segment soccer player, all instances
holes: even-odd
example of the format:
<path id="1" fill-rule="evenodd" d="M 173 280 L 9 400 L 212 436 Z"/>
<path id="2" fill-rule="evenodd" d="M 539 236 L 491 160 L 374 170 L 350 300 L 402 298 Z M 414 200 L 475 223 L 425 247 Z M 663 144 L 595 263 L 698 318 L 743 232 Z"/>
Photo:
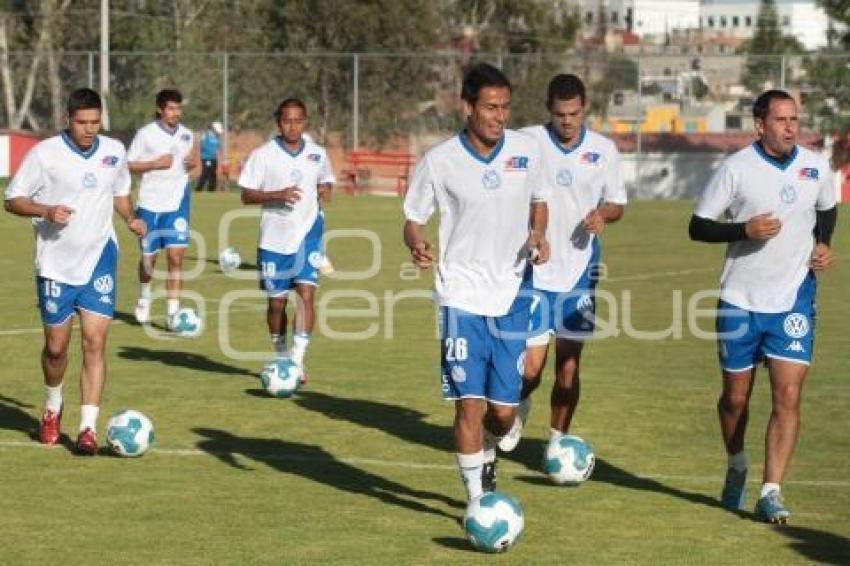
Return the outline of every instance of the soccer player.
<path id="1" fill-rule="evenodd" d="M 182 115 L 182 94 L 175 89 L 163 89 L 155 96 L 156 120 L 137 131 L 128 151 L 129 171 L 142 174 L 139 192 L 137 215 L 148 225 L 148 233 L 141 241 L 141 256 L 139 264 L 140 293 L 135 310 L 136 320 L 142 324 L 150 322 L 151 284 L 155 263 L 160 250 L 165 249 L 167 260 L 167 277 L 166 281 L 167 311 L 166 326 L 170 328 L 173 315 L 179 310 L 183 259 L 189 240 L 190 189 L 188 171 L 196 164 L 192 155 L 193 133 L 180 122 Z"/>
<path id="2" fill-rule="evenodd" d="M 59 440 L 63 403 L 62 390 L 72 329 L 72 315 L 78 313 L 82 336 L 81 417 L 75 451 L 90 456 L 97 452 L 96 425 L 106 372 L 105 348 L 108 329 L 113 316 L 117 282 L 117 241 L 112 221 L 114 209 L 125 221 L 132 232 L 141 237 L 145 232 L 145 224 L 134 215 L 129 195 L 130 179 L 123 145 L 118 141 L 98 134 L 101 124 L 101 99 L 95 91 L 86 88 L 72 91 L 67 102 L 68 128 L 36 145 L 27 155 L 5 193 L 5 210 L 32 219 L 36 241 L 36 289 L 45 338 L 41 359 L 46 395 L 46 401 L 39 428 L 39 441 L 51 446 Z"/>
<path id="3" fill-rule="evenodd" d="M 540 385 L 551 336 L 555 336 L 555 377 L 551 393 L 550 443 L 556 443 L 569 429 L 580 395 L 580 360 L 584 340 L 593 333 L 598 265 L 600 261 L 600 236 L 606 224 L 618 221 L 622 217 L 627 197 L 620 173 L 620 156 L 612 140 L 585 128 L 586 91 L 582 81 L 573 74 L 560 74 L 552 78 L 548 86 L 547 107 L 551 117 L 548 124 L 523 129 L 542 144 L 546 182 L 553 189 L 549 203 L 549 221 L 546 235 L 552 249 L 551 261 L 533 268 L 533 286 L 535 294 L 531 307 L 531 329 L 527 344 L 521 401 L 516 419 L 510 431 L 498 444 L 503 451 L 512 451 L 520 439 L 521 432 L 531 408 L 531 393 Z"/>
<path id="4" fill-rule="evenodd" d="M 319 204 L 319 195 L 330 191 L 335 178 L 325 149 L 303 137 L 307 121 L 306 105 L 297 98 L 288 98 L 279 104 L 274 115 L 280 134 L 251 153 L 239 177 L 243 204 L 262 206 L 258 248 L 258 264 L 261 286 L 268 294 L 267 325 L 277 356 L 288 357 L 302 370 L 302 380 L 306 380 L 304 369 L 304 359 L 310 340 L 315 318 L 314 297 L 319 278 L 318 270 L 322 261 L 321 244 L 324 223 Z M 293 287 L 298 297 L 291 350 L 287 350 L 287 325 L 286 306 L 288 293 Z"/>
<path id="5" fill-rule="evenodd" d="M 547 210 L 539 144 L 532 137 L 506 128 L 510 114 L 511 84 L 500 70 L 482 63 L 469 69 L 462 83 L 462 101 L 467 123 L 461 132 L 429 150 L 416 165 L 404 203 L 404 239 L 418 268 L 429 268 L 436 260 L 433 248 L 425 238 L 424 227 L 434 212 L 440 211 L 439 252 L 435 278 L 436 300 L 440 309 L 442 390 L 445 399 L 455 402 L 454 434 L 459 468 L 469 501 L 495 488 L 495 443 L 511 426 L 520 397 L 522 361 L 528 324 L 529 293 L 520 290 L 529 257 L 539 264 L 547 260 L 549 251 L 545 236 Z"/>
<path id="6" fill-rule="evenodd" d="M 814 340 L 816 275 L 829 267 L 833 259 L 830 243 L 837 216 L 832 172 L 825 157 L 796 145 L 799 129 L 797 103 L 785 91 L 771 90 L 759 95 L 752 108 L 758 140 L 727 158 L 698 199 L 689 229 L 692 240 L 728 243 L 717 311 L 718 346 L 723 385 L 717 407 L 723 441 L 728 455 L 728 468 L 720 502 L 729 509 L 743 508 L 748 465 L 744 445 L 749 403 L 757 364 L 766 358 L 772 397 L 772 410 L 766 431 L 763 482 L 754 512 L 759 520 L 783 524 L 791 514 L 781 498 L 780 486 L 794 450 L 800 425 L 800 403 L 802 388 L 811 360 Z M 716 221 L 722 214 L 728 222 Z"/>

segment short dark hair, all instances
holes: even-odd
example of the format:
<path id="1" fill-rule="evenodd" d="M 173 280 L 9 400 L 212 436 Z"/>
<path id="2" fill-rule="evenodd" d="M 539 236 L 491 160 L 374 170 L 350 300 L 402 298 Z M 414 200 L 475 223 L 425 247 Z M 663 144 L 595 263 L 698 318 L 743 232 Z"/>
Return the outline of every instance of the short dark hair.
<path id="1" fill-rule="evenodd" d="M 183 100 L 182 94 L 177 89 L 163 89 L 158 92 L 156 96 L 156 106 L 158 109 L 163 108 L 170 102 L 174 102 L 178 104 L 182 104 Z"/>
<path id="2" fill-rule="evenodd" d="M 509 80 L 503 72 L 494 66 L 484 63 L 479 63 L 469 68 L 464 77 L 462 85 L 461 99 L 473 105 L 477 101 L 481 90 L 486 87 L 506 87 L 511 91 L 511 84 Z"/>
<path id="3" fill-rule="evenodd" d="M 100 95 L 94 90 L 87 88 L 79 88 L 70 93 L 67 103 L 68 116 L 73 116 L 77 110 L 92 109 L 102 110 L 102 103 Z"/>
<path id="4" fill-rule="evenodd" d="M 771 102 L 774 100 L 789 100 L 794 101 L 793 97 L 785 91 L 776 89 L 772 89 L 764 92 L 758 96 L 753 105 L 752 111 L 754 118 L 763 120 L 768 116 Z"/>
<path id="5" fill-rule="evenodd" d="M 580 98 L 583 105 L 586 101 L 586 92 L 585 85 L 579 77 L 573 74 L 558 74 L 552 78 L 548 86 L 547 103 L 547 108 L 551 108 L 556 99 L 563 101 L 570 100 L 576 97 Z"/>
<path id="6" fill-rule="evenodd" d="M 274 113 L 274 117 L 276 121 L 280 120 L 283 114 L 283 112 L 286 108 L 295 107 L 300 108 L 304 113 L 306 117 L 307 111 L 305 103 L 300 99 L 291 97 L 285 99 L 281 102 L 279 104 Z"/>

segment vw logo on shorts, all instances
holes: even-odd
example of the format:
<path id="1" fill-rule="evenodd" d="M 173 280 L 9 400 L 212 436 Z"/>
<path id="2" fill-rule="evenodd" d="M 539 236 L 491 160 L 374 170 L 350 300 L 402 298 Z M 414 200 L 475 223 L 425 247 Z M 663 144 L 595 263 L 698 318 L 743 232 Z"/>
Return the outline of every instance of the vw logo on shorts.
<path id="1" fill-rule="evenodd" d="M 571 186 L 573 179 L 572 172 L 568 169 L 559 169 L 556 175 L 556 183 L 561 186 L 566 187 Z"/>
<path id="2" fill-rule="evenodd" d="M 181 232 L 186 232 L 188 228 L 188 223 L 186 219 L 182 217 L 179 217 L 174 221 L 173 226 L 174 230 Z"/>
<path id="3" fill-rule="evenodd" d="M 482 184 L 485 189 L 492 190 L 498 189 L 501 185 L 501 181 L 500 177 L 496 171 L 492 169 L 487 169 L 484 173 L 482 177 Z"/>
<path id="4" fill-rule="evenodd" d="M 792 313 L 785 317 L 783 325 L 784 332 L 791 338 L 798 339 L 806 336 L 809 332 L 809 322 L 806 316 L 799 313 Z"/>
<path id="5" fill-rule="evenodd" d="M 93 284 L 94 288 L 98 293 L 103 294 L 108 294 L 112 291 L 114 284 L 113 279 L 111 275 L 107 274 L 97 278 Z"/>
<path id="6" fill-rule="evenodd" d="M 308 259 L 308 263 L 313 267 L 317 269 L 320 267 L 323 259 L 321 253 L 314 251 L 309 254 Z"/>
<path id="7" fill-rule="evenodd" d="M 451 370 L 451 374 L 452 380 L 458 383 L 463 383 L 466 379 L 466 374 L 464 368 L 459 366 L 454 366 Z"/>
<path id="8" fill-rule="evenodd" d="M 58 311 L 58 306 L 56 302 L 52 300 L 48 300 L 45 304 L 45 310 L 50 314 L 56 314 Z"/>
<path id="9" fill-rule="evenodd" d="M 780 198 L 783 203 L 788 204 L 793 204 L 797 198 L 797 193 L 794 185 L 787 184 L 782 187 L 780 194 Z"/>
<path id="10" fill-rule="evenodd" d="M 300 183 L 303 178 L 303 173 L 298 169 L 293 169 L 290 173 L 290 178 L 291 182 L 296 184 Z"/>

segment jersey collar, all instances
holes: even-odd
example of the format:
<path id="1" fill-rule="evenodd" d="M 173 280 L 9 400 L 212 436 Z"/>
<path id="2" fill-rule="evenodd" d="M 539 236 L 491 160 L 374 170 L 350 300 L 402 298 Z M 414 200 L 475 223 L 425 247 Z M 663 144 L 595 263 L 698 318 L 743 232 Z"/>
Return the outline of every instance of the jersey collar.
<path id="1" fill-rule="evenodd" d="M 555 133 L 551 123 L 544 126 L 552 142 L 557 149 L 564 154 L 569 154 L 571 153 L 581 146 L 584 141 L 586 133 L 586 128 L 582 125 L 579 138 L 577 142 L 567 148 L 563 146 Z"/>
<path id="2" fill-rule="evenodd" d="M 499 154 L 504 144 L 505 136 L 503 135 L 487 158 L 478 153 L 470 143 L 465 130 L 462 130 L 458 135 L 461 144 L 470 155 L 477 160 L 485 164 L 490 164 Z"/>
<path id="3" fill-rule="evenodd" d="M 766 162 L 784 172 L 794 161 L 798 153 L 798 145 L 794 146 L 786 161 L 781 161 L 774 157 L 767 154 L 760 143 L 754 142 L 752 146 L 759 156 L 761 156 Z"/>
<path id="4" fill-rule="evenodd" d="M 170 136 L 174 136 L 177 132 L 179 128 L 180 124 L 178 123 L 173 129 L 171 129 L 159 119 L 154 120 L 154 121 L 160 129 Z"/>
<path id="5" fill-rule="evenodd" d="M 95 136 L 92 146 L 86 150 L 81 150 L 71 138 L 67 131 L 63 130 L 61 133 L 61 137 L 67 146 L 71 150 L 85 159 L 90 158 L 97 150 L 99 146 L 99 136 Z"/>
<path id="6" fill-rule="evenodd" d="M 298 149 L 294 152 L 290 151 L 287 147 L 281 136 L 275 136 L 274 140 L 281 149 L 291 157 L 295 158 L 302 153 L 306 145 L 303 139 L 300 142 Z"/>

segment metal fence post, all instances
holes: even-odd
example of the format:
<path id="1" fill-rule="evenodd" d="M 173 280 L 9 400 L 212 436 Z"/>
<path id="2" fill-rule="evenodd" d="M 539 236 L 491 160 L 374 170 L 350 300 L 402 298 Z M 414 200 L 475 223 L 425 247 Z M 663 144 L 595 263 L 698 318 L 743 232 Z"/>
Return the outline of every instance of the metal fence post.
<path id="1" fill-rule="evenodd" d="M 225 190 L 229 189 L 228 185 L 230 180 L 231 174 L 229 162 L 228 144 L 229 138 L 229 117 L 228 94 L 229 68 L 229 55 L 226 51 L 223 53 L 222 72 L 222 120 L 223 124 L 222 145 L 222 166 L 227 173 L 225 177 L 226 181 Z"/>
<path id="2" fill-rule="evenodd" d="M 786 56 L 783 54 L 780 58 L 780 86 L 779 84 L 780 89 L 785 90 L 786 88 Z"/>
<path id="3" fill-rule="evenodd" d="M 352 144 L 355 151 L 359 146 L 359 53 L 353 53 L 353 67 L 352 110 Z"/>

